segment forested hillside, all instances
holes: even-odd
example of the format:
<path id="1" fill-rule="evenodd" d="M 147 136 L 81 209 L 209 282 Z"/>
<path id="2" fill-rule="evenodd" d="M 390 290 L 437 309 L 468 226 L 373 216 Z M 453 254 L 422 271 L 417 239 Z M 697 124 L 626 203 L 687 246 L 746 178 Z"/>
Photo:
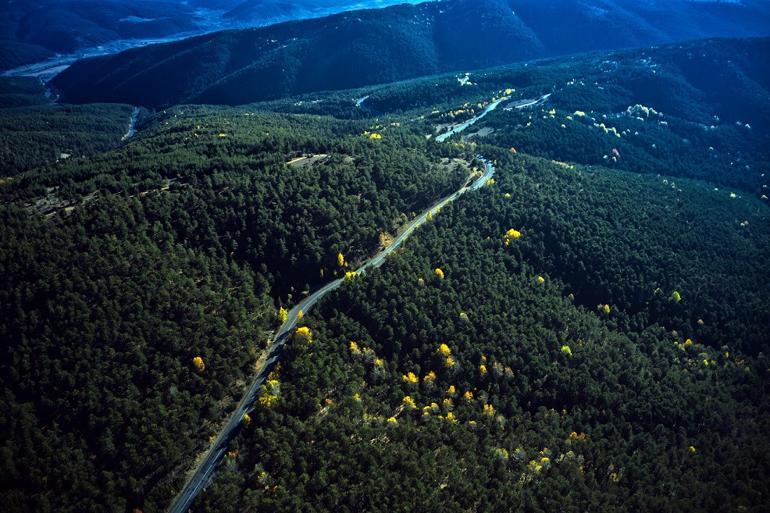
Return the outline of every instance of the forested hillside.
<path id="1" fill-rule="evenodd" d="M 116 148 L 134 134 L 133 130 L 143 112 L 128 105 L 104 104 L 82 105 L 66 105 L 54 104 L 44 85 L 39 79 L 30 77 L 0 77 L 0 179 L 7 179 L 38 166 L 72 158 L 77 158 Z"/>
<path id="2" fill-rule="evenodd" d="M 655 179 L 607 170 L 569 169 L 543 160 L 509 155 L 484 146 L 499 159 L 494 183 L 446 208 L 382 269 L 347 284 L 304 321 L 313 343 L 297 336 L 268 384 L 247 428 L 232 446 L 215 486 L 201 496 L 194 511 L 431 511 L 440 504 L 444 511 L 764 511 L 767 497 L 767 380 L 768 274 L 770 239 L 767 208 L 752 200 L 717 199 L 699 183 L 683 183 L 681 196 Z M 747 228 L 732 222 L 734 215 L 750 220 Z"/>
<path id="3" fill-rule="evenodd" d="M 243 376 L 252 368 L 273 316 L 265 282 L 256 280 L 253 273 L 232 262 L 183 245 L 175 236 L 143 218 L 140 202 L 126 198 L 106 198 L 97 209 L 76 211 L 70 218 L 45 219 L 17 206 L 2 206 L 0 231 L 2 284 L 0 298 L 3 363 L 0 367 L 2 452 L 0 493 L 4 511 L 129 511 L 140 500 L 166 499 L 177 488 L 171 478 L 210 434 L 223 410 L 240 391 Z M 192 363 L 195 356 L 203 356 L 206 369 L 196 370 Z"/>
<path id="4" fill-rule="evenodd" d="M 122 105 L 97 104 L 91 105 L 58 106 L 46 105 L 5 109 L 0 110 L 0 176 L 9 177 L 38 166 L 72 158 L 76 158 L 108 150 L 117 147 L 128 133 L 133 111 L 132 106 Z"/>
<path id="5" fill-rule="evenodd" d="M 464 143 L 483 142 L 560 161 L 602 166 L 650 174 L 701 179 L 718 186 L 727 194 L 744 192 L 760 197 L 768 194 L 770 159 L 770 69 L 766 56 L 770 51 L 770 38 L 746 40 L 704 40 L 647 49 L 583 55 L 459 74 L 449 74 L 351 91 L 310 94 L 297 99 L 279 100 L 255 106 L 260 109 L 299 113 L 330 113 L 341 118 L 376 118 L 380 116 L 403 116 L 412 120 L 429 137 L 480 112 L 492 97 L 508 91 L 511 100 L 472 127 L 459 138 Z"/>
<path id="6" fill-rule="evenodd" d="M 149 123 L 145 134 L 118 150 L 90 158 L 62 161 L 2 182 L 0 331 L 7 342 L 0 370 L 4 406 L 0 421 L 3 445 L 0 495 L 7 511 L 49 511 L 162 510 L 178 488 L 185 471 L 242 390 L 268 338 L 280 305 L 289 305 L 318 282 L 345 272 L 337 260 L 341 251 L 352 266 L 414 212 L 461 184 L 468 175 L 467 164 L 442 159 L 418 136 L 392 126 L 387 140 L 377 140 L 364 133 L 368 125 L 305 116 L 257 115 L 244 110 L 178 108 Z"/>
<path id="7" fill-rule="evenodd" d="M 432 73 L 476 69 L 512 62 L 585 51 L 644 46 L 699 37 L 768 35 L 770 7 L 761 1 L 735 3 L 675 1 L 633 2 L 629 0 L 536 2 L 513 0 L 450 0 L 343 13 L 323 18 L 284 23 L 263 28 L 220 32 L 166 44 L 133 49 L 119 54 L 80 61 L 55 78 L 54 83 L 68 102 L 106 101 L 156 107 L 182 103 L 242 104 L 290 96 L 311 91 L 337 90 L 422 76 Z"/>
<path id="8" fill-rule="evenodd" d="M 334 278 L 346 277 L 340 288 L 298 318 L 301 331 L 294 332 L 212 481 L 194 504 L 194 512 L 290 511 L 538 511 L 763 512 L 768 501 L 770 268 L 770 215 L 767 198 L 770 103 L 766 39 L 702 41 L 650 49 L 585 55 L 337 92 L 316 93 L 239 107 L 181 105 L 140 115 L 140 132 L 113 149 L 88 155 L 24 165 L 0 178 L 0 334 L 6 342 L 0 362 L 0 504 L 9 512 L 165 511 L 267 357 L 264 349 L 292 306 Z M 0 88 L 25 107 L 7 110 L 3 137 L 17 129 L 46 132 L 53 139 L 82 124 L 95 130 L 127 120 L 132 108 L 120 105 L 32 106 L 41 90 L 14 80 Z M 480 190 L 469 190 L 428 220 L 380 268 L 356 275 L 357 266 L 392 241 L 417 214 L 478 176 L 479 155 L 495 164 L 496 173 Z M 11 154 L 36 159 L 19 134 Z"/>
<path id="9" fill-rule="evenodd" d="M 45 104 L 49 102 L 45 95 L 45 88 L 41 81 L 31 77 L 0 77 L 0 108 L 4 109 L 6 108 L 28 106 Z"/>

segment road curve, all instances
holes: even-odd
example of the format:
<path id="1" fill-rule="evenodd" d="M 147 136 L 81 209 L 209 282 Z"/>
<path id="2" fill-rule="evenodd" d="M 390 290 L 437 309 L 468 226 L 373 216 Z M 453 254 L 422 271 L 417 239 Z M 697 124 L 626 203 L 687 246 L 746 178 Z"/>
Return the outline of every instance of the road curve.
<path id="1" fill-rule="evenodd" d="M 137 131 L 136 129 L 136 125 L 140 111 L 139 107 L 134 107 L 131 115 L 130 115 L 128 128 L 126 133 L 122 136 L 121 141 L 125 141 L 131 138 L 135 135 Z"/>
<path id="2" fill-rule="evenodd" d="M 497 108 L 500 103 L 509 99 L 509 97 L 502 97 L 504 98 L 497 99 L 493 101 L 478 115 L 464 122 L 452 127 L 446 132 L 436 137 L 436 141 L 440 143 L 445 141 L 450 137 L 455 134 L 462 132 L 475 123 Z"/>
<path id="3" fill-rule="evenodd" d="M 252 410 L 258 398 L 260 389 L 279 357 L 287 340 L 296 327 L 300 311 L 306 313 L 327 294 L 336 289 L 344 282 L 345 278 L 338 278 L 312 293 L 297 304 L 288 313 L 287 319 L 278 329 L 271 345 L 268 350 L 268 357 L 235 410 L 211 447 L 202 462 L 169 507 L 168 513 L 186 513 L 196 497 L 209 483 L 230 442 L 238 432 L 244 415 Z M 470 190 L 476 190 L 484 186 L 494 174 L 495 168 L 492 163 L 479 156 L 485 167 L 485 172 L 468 185 L 464 186 L 450 195 L 438 201 L 409 223 L 393 243 L 368 260 L 355 271 L 359 275 L 365 274 L 367 270 L 380 267 L 388 256 L 401 246 L 416 230 L 428 220 L 429 215 L 435 215 L 442 208 Z M 496 108 L 504 100 L 496 100 L 476 117 L 450 130 L 436 141 L 442 142 L 448 137 L 465 129 Z"/>

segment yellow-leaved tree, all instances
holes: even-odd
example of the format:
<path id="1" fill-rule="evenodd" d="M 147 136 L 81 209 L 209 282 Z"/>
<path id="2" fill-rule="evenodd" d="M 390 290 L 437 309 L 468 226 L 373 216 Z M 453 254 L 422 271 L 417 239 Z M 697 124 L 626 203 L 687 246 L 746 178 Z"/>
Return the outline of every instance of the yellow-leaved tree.
<path id="1" fill-rule="evenodd" d="M 200 356 L 195 356 L 192 361 L 194 365 L 199 372 L 203 372 L 205 369 L 205 364 L 202 357 Z"/>
<path id="2" fill-rule="evenodd" d="M 301 326 L 296 329 L 294 333 L 295 340 L 299 340 L 304 341 L 310 343 L 313 341 L 313 336 L 312 332 L 309 327 L 305 326 Z"/>
<path id="3" fill-rule="evenodd" d="M 523 233 L 513 228 L 512 228 L 507 231 L 503 237 L 506 246 L 509 246 L 512 242 L 521 238 Z"/>

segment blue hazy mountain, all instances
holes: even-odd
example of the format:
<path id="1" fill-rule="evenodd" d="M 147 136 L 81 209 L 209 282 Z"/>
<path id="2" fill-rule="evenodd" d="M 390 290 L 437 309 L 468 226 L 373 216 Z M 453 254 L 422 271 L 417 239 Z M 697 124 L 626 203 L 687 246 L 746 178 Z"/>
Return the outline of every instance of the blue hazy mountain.
<path id="1" fill-rule="evenodd" d="M 770 30 L 770 4 L 751 0 L 742 3 L 671 1 L 632 2 L 628 0 L 557 0 L 533 3 L 526 0 L 451 0 L 359 11 L 253 29 L 215 33 L 167 44 L 130 50 L 124 53 L 78 62 L 55 79 L 53 84 L 69 102 L 105 101 L 160 106 L 186 102 L 201 103 L 240 104 L 313 91 L 343 89 L 410 78 L 431 73 L 479 68 L 524 60 L 586 51 L 645 46 L 688 39 L 719 36 L 745 37 L 767 34 Z"/>
<path id="2" fill-rule="evenodd" d="M 7 0 L 0 4 L 0 67 L 6 68 L 33 61 L 38 57 L 56 53 L 68 53 L 82 48 L 106 43 L 115 39 L 156 37 L 198 29 L 194 7 L 180 2 L 152 0 L 27 0 L 20 2 Z"/>
<path id="3" fill-rule="evenodd" d="M 43 60 L 57 54 L 67 54 L 125 39 L 145 39 L 178 37 L 228 28 L 270 24 L 282 21 L 326 15 L 353 8 L 384 6 L 402 2 L 398 0 L 375 0 L 363 2 L 354 0 L 308 0 L 301 2 L 278 0 L 245 1 L 241 0 L 28 0 L 22 1 L 2 0 L 0 4 L 0 69 L 7 69 Z"/>
<path id="4" fill-rule="evenodd" d="M 248 0 L 239 2 L 224 14 L 224 19 L 242 23 L 262 23 L 266 20 L 282 21 L 313 17 L 352 9 L 373 8 L 405 3 L 415 4 L 425 0 L 307 0 L 298 2 L 285 0 Z"/>

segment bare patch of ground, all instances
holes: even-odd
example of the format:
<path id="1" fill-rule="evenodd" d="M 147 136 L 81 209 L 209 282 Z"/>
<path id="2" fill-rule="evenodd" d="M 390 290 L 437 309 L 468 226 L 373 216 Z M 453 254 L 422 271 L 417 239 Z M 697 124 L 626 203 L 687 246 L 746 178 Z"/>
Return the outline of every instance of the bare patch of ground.
<path id="1" fill-rule="evenodd" d="M 303 155 L 292 159 L 285 163 L 289 166 L 296 167 L 307 167 L 324 160 L 330 156 L 327 154 L 312 154 L 310 155 Z"/>

